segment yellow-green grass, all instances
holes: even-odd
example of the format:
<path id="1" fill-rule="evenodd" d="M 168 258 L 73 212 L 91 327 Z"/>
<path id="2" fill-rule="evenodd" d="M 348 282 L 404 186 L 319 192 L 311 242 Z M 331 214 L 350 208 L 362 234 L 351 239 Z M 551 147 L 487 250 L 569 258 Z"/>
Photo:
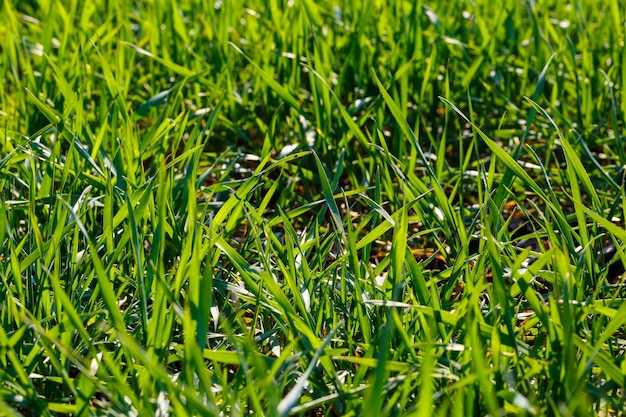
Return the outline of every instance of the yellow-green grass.
<path id="1" fill-rule="evenodd" d="M 624 192 L 626 88 L 625 5 L 617 1 L 422 1 L 198 0 L 144 1 L 2 1 L 0 15 L 0 415 L 348 415 L 620 415 L 626 412 L 626 340 Z"/>

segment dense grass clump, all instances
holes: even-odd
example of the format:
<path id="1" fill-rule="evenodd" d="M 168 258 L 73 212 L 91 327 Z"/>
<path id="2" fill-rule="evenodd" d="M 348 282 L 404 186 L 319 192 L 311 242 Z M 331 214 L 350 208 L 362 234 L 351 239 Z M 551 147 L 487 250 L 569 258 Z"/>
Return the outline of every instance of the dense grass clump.
<path id="1" fill-rule="evenodd" d="M 394 415 L 621 415 L 626 412 L 625 166 L 626 64 L 623 3 L 615 1 L 425 1 L 196 0 L 148 1 L 4 0 L 0 14 L 0 415 L 277 415 Z"/>

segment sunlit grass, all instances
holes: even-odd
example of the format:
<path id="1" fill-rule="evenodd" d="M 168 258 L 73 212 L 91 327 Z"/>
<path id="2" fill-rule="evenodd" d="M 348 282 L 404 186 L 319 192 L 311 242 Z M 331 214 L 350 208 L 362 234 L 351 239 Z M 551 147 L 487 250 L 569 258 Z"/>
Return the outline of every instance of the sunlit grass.
<path id="1" fill-rule="evenodd" d="M 0 414 L 5 415 L 621 415 L 626 409 L 624 252 L 625 100 L 623 5 L 616 2 L 506 1 L 496 7 L 488 1 L 431 2 L 373 1 L 161 1 L 150 2 L 6 1 L 0 7 L 0 242 Z"/>

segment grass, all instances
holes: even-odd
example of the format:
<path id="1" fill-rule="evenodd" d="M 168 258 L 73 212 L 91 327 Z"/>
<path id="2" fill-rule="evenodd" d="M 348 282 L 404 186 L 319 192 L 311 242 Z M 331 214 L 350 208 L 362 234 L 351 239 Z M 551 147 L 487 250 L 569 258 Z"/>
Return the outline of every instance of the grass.
<path id="1" fill-rule="evenodd" d="M 617 1 L 507 0 L 497 7 L 485 0 L 451 2 L 357 1 L 216 1 L 190 0 L 145 2 L 52 0 L 4 1 L 0 8 L 0 318 L 0 415 L 245 415 L 620 415 L 626 412 L 625 187 L 626 54 L 624 48 L 624 5 Z"/>

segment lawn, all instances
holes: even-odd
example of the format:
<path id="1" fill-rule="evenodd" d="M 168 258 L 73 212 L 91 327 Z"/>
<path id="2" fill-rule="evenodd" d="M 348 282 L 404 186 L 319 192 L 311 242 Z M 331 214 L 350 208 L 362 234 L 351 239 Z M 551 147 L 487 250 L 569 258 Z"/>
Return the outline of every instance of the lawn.
<path id="1" fill-rule="evenodd" d="M 626 415 L 626 207 L 626 62 L 625 33 L 626 5 L 620 1 L 506 0 L 410 1 L 394 0 L 153 0 L 147 1 L 3 0 L 0 15 L 0 416 L 225 416 L 258 415 L 349 416 Z"/>

